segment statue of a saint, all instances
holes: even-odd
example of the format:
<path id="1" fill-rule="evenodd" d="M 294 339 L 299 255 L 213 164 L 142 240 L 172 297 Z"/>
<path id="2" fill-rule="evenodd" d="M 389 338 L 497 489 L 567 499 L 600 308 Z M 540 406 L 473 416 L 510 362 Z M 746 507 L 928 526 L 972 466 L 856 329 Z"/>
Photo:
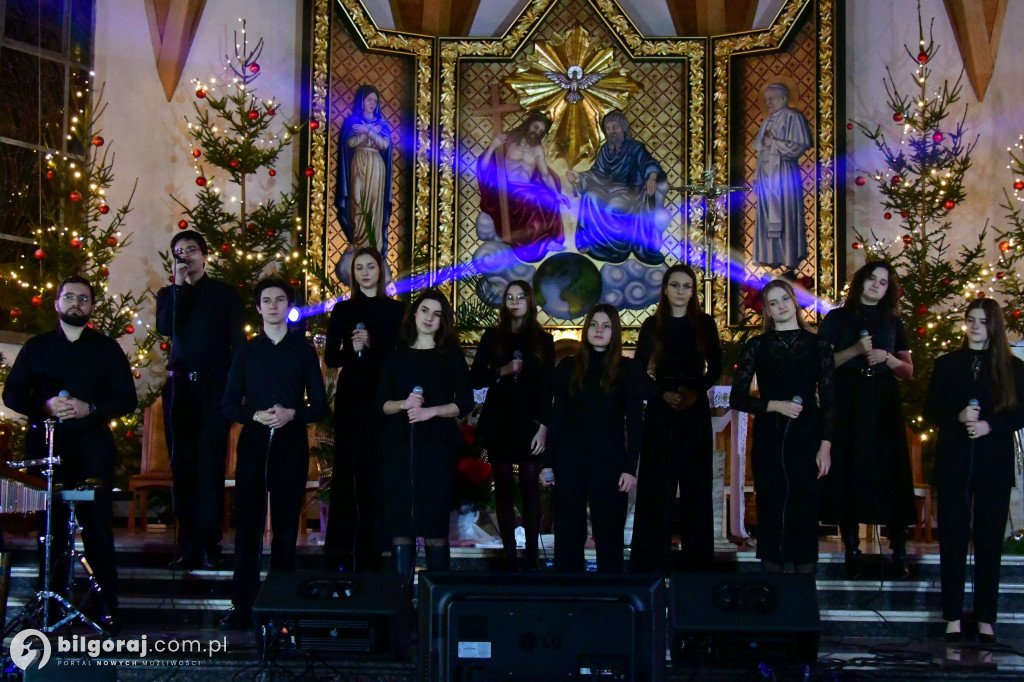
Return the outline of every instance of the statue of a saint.
<path id="1" fill-rule="evenodd" d="M 478 178 L 481 196 L 481 209 L 493 219 L 497 233 L 505 243 L 512 247 L 518 257 L 525 262 L 540 261 L 550 250 L 562 251 L 564 240 L 560 206 L 569 202 L 562 194 L 559 179 L 549 170 L 541 142 L 551 126 L 551 121 L 543 113 L 533 112 L 517 127 L 507 134 L 498 134 L 478 161 Z M 507 202 L 507 225 L 503 216 L 502 200 Z"/>
<path id="2" fill-rule="evenodd" d="M 650 265 L 658 265 L 664 262 L 662 233 L 668 222 L 663 200 L 668 190 L 667 178 L 660 165 L 642 143 L 633 138 L 628 121 L 621 112 L 611 111 L 602 118 L 602 128 L 606 138 L 592 167 L 581 173 L 568 170 L 567 177 L 582 193 L 575 240 L 578 251 L 598 260 L 621 264 L 632 252 L 640 262 Z"/>
<path id="3" fill-rule="evenodd" d="M 760 265 L 795 269 L 808 255 L 803 189 L 799 158 L 814 144 L 808 123 L 802 113 L 788 106 L 790 97 L 789 89 L 781 83 L 772 83 L 765 87 L 764 95 L 768 116 L 762 123 L 754 140 L 754 148 L 757 158 L 753 187 L 757 200 L 753 263 Z"/>
<path id="4" fill-rule="evenodd" d="M 357 90 L 352 113 L 343 122 L 339 147 L 338 179 L 335 200 L 342 229 L 353 249 L 371 245 L 385 255 L 387 244 L 387 230 L 392 210 L 392 182 L 393 152 L 392 129 L 381 113 L 379 92 L 371 85 L 363 85 Z"/>

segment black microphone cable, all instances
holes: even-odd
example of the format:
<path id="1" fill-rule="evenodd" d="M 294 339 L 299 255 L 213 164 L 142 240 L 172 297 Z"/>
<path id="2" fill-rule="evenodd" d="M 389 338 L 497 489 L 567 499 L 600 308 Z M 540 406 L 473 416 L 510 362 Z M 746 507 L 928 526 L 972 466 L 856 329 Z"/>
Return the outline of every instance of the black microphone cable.
<path id="1" fill-rule="evenodd" d="M 780 459 L 781 467 L 785 482 L 785 492 L 781 512 L 781 524 L 779 544 L 779 554 L 781 560 L 785 534 L 786 520 L 786 513 L 791 486 L 786 466 L 785 449 L 786 441 L 792 423 L 795 418 L 787 418 L 780 447 Z M 801 396 L 794 396 L 792 402 L 802 406 L 803 400 Z"/>

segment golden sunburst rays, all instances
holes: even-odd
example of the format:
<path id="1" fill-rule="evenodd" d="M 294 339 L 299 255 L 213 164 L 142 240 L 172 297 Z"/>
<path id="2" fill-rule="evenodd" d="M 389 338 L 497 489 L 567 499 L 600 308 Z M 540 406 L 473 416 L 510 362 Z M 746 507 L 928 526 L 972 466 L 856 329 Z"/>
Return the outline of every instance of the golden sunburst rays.
<path id="1" fill-rule="evenodd" d="M 571 169 L 583 159 L 594 159 L 604 136 L 599 125 L 603 116 L 611 110 L 625 110 L 630 98 L 639 89 L 639 84 L 626 75 L 626 70 L 619 65 L 611 47 L 601 47 L 592 43 L 589 33 L 581 26 L 576 26 L 560 40 L 540 40 L 535 43 L 533 57 L 514 74 L 503 82 L 518 95 L 519 103 L 524 109 L 543 111 L 553 122 L 549 155 L 553 158 L 563 156 Z"/>

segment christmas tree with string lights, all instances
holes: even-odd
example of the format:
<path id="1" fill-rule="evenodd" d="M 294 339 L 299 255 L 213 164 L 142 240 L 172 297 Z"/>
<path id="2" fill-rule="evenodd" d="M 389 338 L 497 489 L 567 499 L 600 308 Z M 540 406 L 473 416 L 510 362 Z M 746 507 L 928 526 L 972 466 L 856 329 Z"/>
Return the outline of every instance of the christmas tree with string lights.
<path id="1" fill-rule="evenodd" d="M 248 294 L 259 279 L 273 273 L 288 280 L 301 296 L 302 258 L 292 246 L 302 229 L 296 208 L 297 189 L 294 184 L 276 200 L 268 199 L 252 207 L 247 186 L 259 172 L 276 177 L 276 164 L 284 148 L 290 144 L 301 128 L 284 122 L 280 123 L 280 134 L 274 132 L 279 119 L 276 100 L 258 98 L 254 85 L 261 73 L 260 58 L 264 44 L 261 38 L 250 50 L 243 19 L 240 34 L 235 33 L 235 55 L 227 57 L 227 79 L 195 80 L 195 118 L 187 123 L 198 188 L 195 203 L 189 205 L 174 197 L 185 213 L 176 227 L 195 230 L 203 235 L 209 247 L 207 271 L 211 276 L 237 286 L 246 305 L 246 330 L 251 336 L 260 330 L 260 319 Z M 172 261 L 169 251 L 160 254 L 169 274 Z M 228 198 L 224 195 L 237 189 L 239 195 Z"/>
<path id="2" fill-rule="evenodd" d="M 965 198 L 964 181 L 977 140 L 966 138 L 966 106 L 960 119 L 950 121 L 952 107 L 961 97 L 963 73 L 951 84 L 945 79 L 938 89 L 930 84 L 933 74 L 931 64 L 939 48 L 933 41 L 931 26 L 926 40 L 918 3 L 919 42 L 916 51 L 905 45 L 905 51 L 913 64 L 910 87 L 903 90 L 889 68 L 883 80 L 893 121 L 901 127 L 892 143 L 881 125 L 855 124 L 873 143 L 885 161 L 886 169 L 859 173 L 854 182 L 858 187 L 873 181 L 882 196 L 882 218 L 899 221 L 896 238 L 880 238 L 872 231 L 869 238 L 854 228 L 857 240 L 852 247 L 865 249 L 868 261 L 887 259 L 899 274 L 901 290 L 901 316 L 907 328 L 914 365 L 914 379 L 901 385 L 907 419 L 926 441 L 929 429 L 920 414 L 935 358 L 960 343 L 964 305 L 969 299 L 986 294 L 978 282 L 983 268 L 985 228 L 971 241 L 954 251 L 946 239 L 958 206 Z"/>
<path id="3" fill-rule="evenodd" d="M 1003 309 L 1009 336 L 1024 337 L 1024 282 L 1019 271 L 1024 257 L 1024 213 L 1021 204 L 1024 187 L 1024 135 L 1021 135 L 1013 147 L 1008 149 L 1010 160 L 1008 167 L 1013 176 L 1011 190 L 1004 188 L 1004 201 L 1001 205 L 1006 211 L 1007 228 L 995 228 L 998 260 L 983 273 L 987 286 L 994 289 L 1003 300 Z"/>
<path id="4" fill-rule="evenodd" d="M 35 243 L 31 252 L 3 276 L 2 306 L 7 312 L 6 329 L 33 335 L 49 332 L 57 325 L 54 305 L 61 281 L 76 274 L 90 281 L 96 294 L 88 326 L 115 340 L 129 335 L 134 348 L 126 353 L 136 380 L 142 382 L 144 369 L 152 363 L 152 349 L 159 339 L 143 321 L 140 311 L 152 292 L 110 292 L 108 285 L 110 269 L 132 236 L 123 232 L 135 188 L 122 206 L 110 206 L 107 196 L 115 181 L 113 153 L 99 125 L 104 110 L 103 91 L 93 92 L 88 78 L 75 93 L 75 111 L 68 121 L 66 153 L 52 151 L 44 156 L 41 181 L 39 223 L 31 226 L 30 234 Z M 123 462 L 138 462 L 140 449 L 139 432 L 142 412 L 155 398 L 157 392 L 146 385 L 139 385 L 140 405 L 136 412 L 112 421 L 111 426 Z M 8 368 L 5 364 L 0 370 L 0 385 L 6 377 Z"/>

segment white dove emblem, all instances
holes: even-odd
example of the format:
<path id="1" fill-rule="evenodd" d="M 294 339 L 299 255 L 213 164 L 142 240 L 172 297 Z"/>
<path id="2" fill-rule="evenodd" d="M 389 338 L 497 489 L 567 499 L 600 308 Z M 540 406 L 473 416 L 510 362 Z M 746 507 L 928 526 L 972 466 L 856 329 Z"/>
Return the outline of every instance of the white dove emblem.
<path id="1" fill-rule="evenodd" d="M 563 89 L 569 91 L 566 96 L 569 103 L 573 104 L 577 103 L 583 99 L 581 92 L 594 85 L 605 76 L 601 73 L 595 73 L 585 74 L 580 66 L 574 65 L 567 70 L 567 74 L 551 71 L 545 72 L 544 75 Z"/>

